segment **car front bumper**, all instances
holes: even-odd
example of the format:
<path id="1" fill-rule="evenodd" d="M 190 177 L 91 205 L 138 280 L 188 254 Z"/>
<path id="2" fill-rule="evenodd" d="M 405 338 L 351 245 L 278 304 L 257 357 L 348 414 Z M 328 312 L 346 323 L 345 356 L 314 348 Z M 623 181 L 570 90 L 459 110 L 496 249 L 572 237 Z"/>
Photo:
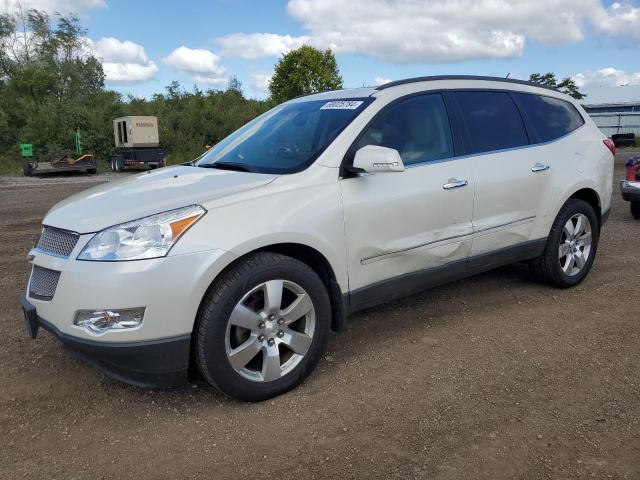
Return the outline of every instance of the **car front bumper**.
<path id="1" fill-rule="evenodd" d="M 44 299 L 30 293 L 33 272 L 27 291 L 21 300 L 28 333 L 34 337 L 40 326 L 52 333 L 69 349 L 85 361 L 113 378 L 134 385 L 152 387 L 168 387 L 186 382 L 189 364 L 191 334 L 200 303 L 212 281 L 221 271 L 229 253 L 221 250 L 209 250 L 155 259 L 126 262 L 96 262 L 75 260 L 76 251 L 68 258 L 60 258 L 32 250 L 32 262 L 39 267 L 61 272 L 52 298 Z M 116 310 L 129 308 L 145 308 L 142 323 L 134 328 L 106 331 L 102 333 L 94 333 L 73 323 L 78 310 Z"/>
<path id="2" fill-rule="evenodd" d="M 157 340 L 133 342 L 106 342 L 83 339 L 63 333 L 53 324 L 38 316 L 36 307 L 28 301 L 25 293 L 21 300 L 27 331 L 34 339 L 41 327 L 50 332 L 62 342 L 63 346 L 85 362 L 112 378 L 135 386 L 161 388 L 177 386 L 187 382 L 189 370 L 189 357 L 191 337 L 187 335 Z"/>
<path id="3" fill-rule="evenodd" d="M 640 202 L 640 181 L 620 180 L 620 187 L 623 200 L 633 202 Z"/>

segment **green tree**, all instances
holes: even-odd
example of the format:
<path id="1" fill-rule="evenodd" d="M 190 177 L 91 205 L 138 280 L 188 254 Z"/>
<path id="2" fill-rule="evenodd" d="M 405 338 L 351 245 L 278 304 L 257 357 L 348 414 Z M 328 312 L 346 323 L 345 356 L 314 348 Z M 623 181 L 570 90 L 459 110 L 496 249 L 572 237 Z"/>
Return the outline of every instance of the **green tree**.
<path id="1" fill-rule="evenodd" d="M 323 52 L 310 46 L 305 45 L 284 55 L 275 66 L 274 74 L 269 83 L 269 89 L 272 98 L 277 104 L 298 96 L 342 88 L 343 81 L 338 68 L 334 54 L 328 49 Z"/>
<path id="2" fill-rule="evenodd" d="M 529 81 L 557 89 L 562 92 L 569 95 L 578 100 L 580 100 L 586 97 L 586 95 L 581 93 L 573 80 L 568 77 L 563 78 L 559 83 L 554 74 L 555 73 L 549 72 L 544 74 L 536 73 L 530 75 Z"/>
<path id="3" fill-rule="evenodd" d="M 235 76 L 231 76 L 228 81 L 226 90 L 236 92 L 238 95 L 243 96 L 242 86 L 242 82 Z"/>
<path id="4" fill-rule="evenodd" d="M 73 134 L 79 128 L 83 133 L 83 138 L 92 138 L 84 135 L 86 125 L 96 113 L 92 106 L 94 98 L 104 90 L 104 75 L 101 64 L 95 57 L 86 54 L 85 42 L 86 32 L 80 25 L 78 18 L 72 15 L 66 17 L 57 15 L 53 18 L 41 11 L 19 9 L 15 14 L 0 14 L 0 123 L 10 126 L 0 138 L 0 154 L 14 152 L 18 143 L 33 143 L 37 154 L 44 157 L 61 155 L 73 149 Z"/>

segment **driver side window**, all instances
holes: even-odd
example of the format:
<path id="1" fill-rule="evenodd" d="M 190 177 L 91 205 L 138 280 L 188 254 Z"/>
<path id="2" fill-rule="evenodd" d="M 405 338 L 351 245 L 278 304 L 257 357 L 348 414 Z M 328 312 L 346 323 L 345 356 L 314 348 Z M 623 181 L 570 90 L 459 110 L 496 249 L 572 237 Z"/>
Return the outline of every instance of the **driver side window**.
<path id="1" fill-rule="evenodd" d="M 401 100 L 383 110 L 374 120 L 357 143 L 356 150 L 368 145 L 376 145 L 395 149 L 399 152 L 404 164 L 408 165 L 453 157 L 454 153 L 452 135 L 446 108 L 441 94 L 435 93 L 415 96 Z"/>

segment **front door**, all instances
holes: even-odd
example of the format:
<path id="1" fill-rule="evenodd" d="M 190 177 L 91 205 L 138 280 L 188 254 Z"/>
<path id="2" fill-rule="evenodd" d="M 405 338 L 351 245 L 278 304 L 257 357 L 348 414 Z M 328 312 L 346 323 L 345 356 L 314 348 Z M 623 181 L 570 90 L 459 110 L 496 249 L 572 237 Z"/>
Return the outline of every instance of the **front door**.
<path id="1" fill-rule="evenodd" d="M 381 111 L 362 134 L 352 151 L 372 144 L 397 149 L 405 165 L 405 171 L 365 174 L 341 180 L 349 274 L 349 288 L 352 293 L 364 290 L 373 285 L 390 287 L 387 296 L 384 288 L 376 288 L 377 292 L 386 296 L 379 301 L 398 296 L 392 290 L 397 287 L 409 289 L 402 277 L 431 269 L 442 269 L 451 263 L 463 267 L 471 246 L 474 182 L 470 158 L 455 158 L 454 145 L 447 110 L 441 93 L 429 93 L 398 100 Z M 399 280 L 395 282 L 382 283 L 388 280 Z"/>

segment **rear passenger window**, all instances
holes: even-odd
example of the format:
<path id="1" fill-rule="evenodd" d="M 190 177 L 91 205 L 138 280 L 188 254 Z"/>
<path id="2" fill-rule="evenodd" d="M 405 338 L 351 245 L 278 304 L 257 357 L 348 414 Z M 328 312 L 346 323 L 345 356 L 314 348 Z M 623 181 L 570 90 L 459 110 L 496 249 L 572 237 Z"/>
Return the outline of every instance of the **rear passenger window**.
<path id="1" fill-rule="evenodd" d="M 454 153 L 452 137 L 447 111 L 441 94 L 424 94 L 403 99 L 384 110 L 377 116 L 358 141 L 356 145 L 356 150 L 368 145 L 377 145 L 395 149 L 399 152 L 404 164 L 407 165 L 453 157 Z"/>
<path id="2" fill-rule="evenodd" d="M 533 94 L 521 93 L 516 93 L 516 99 L 525 116 L 529 130 L 532 135 L 532 140 L 537 143 L 550 141 L 558 138 L 571 132 L 584 124 L 584 120 L 573 105 L 565 101 L 551 97 Z"/>
<path id="3" fill-rule="evenodd" d="M 471 143 L 471 153 L 478 153 L 522 146 L 529 144 L 526 130 L 521 116 L 509 94 L 504 92 L 476 91 L 461 91 L 453 92 L 461 109 Z"/>

